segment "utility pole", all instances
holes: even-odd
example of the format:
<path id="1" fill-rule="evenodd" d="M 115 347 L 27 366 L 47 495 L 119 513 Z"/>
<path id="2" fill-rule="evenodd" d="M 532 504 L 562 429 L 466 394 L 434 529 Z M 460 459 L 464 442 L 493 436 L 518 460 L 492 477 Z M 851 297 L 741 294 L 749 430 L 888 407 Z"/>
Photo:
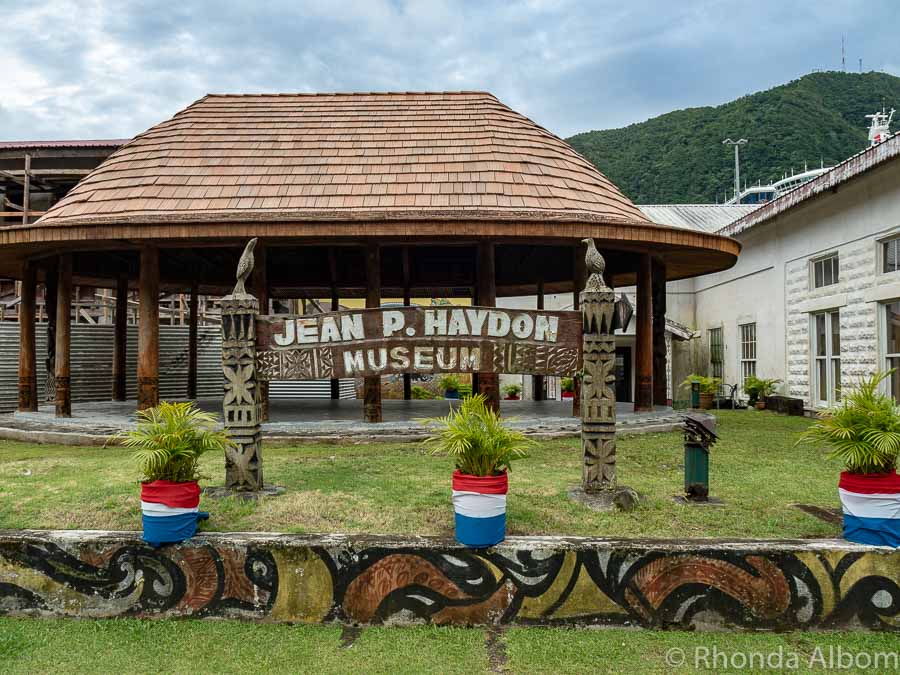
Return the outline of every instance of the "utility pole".
<path id="1" fill-rule="evenodd" d="M 748 140 L 742 138 L 736 141 L 729 138 L 723 141 L 723 144 L 727 145 L 734 146 L 735 158 L 735 197 L 736 203 L 739 203 L 740 189 L 740 169 L 739 150 L 741 146 L 747 144 Z"/>

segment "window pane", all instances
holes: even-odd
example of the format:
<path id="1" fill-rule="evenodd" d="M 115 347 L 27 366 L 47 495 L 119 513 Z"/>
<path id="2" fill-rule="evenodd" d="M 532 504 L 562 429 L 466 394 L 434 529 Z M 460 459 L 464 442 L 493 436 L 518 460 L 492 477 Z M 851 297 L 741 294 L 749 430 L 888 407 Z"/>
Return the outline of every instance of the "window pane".
<path id="1" fill-rule="evenodd" d="M 900 302 L 885 304 L 885 325 L 886 329 L 885 354 L 893 354 L 900 353 Z"/>
<path id="2" fill-rule="evenodd" d="M 839 401 L 841 398 L 840 394 L 841 376 L 840 359 L 832 359 L 833 369 L 833 382 L 834 400 Z"/>
<path id="3" fill-rule="evenodd" d="M 823 285 L 827 286 L 834 283 L 833 278 L 833 270 L 830 259 L 823 261 Z"/>
<path id="4" fill-rule="evenodd" d="M 830 313 L 832 338 L 831 345 L 831 354 L 836 357 L 840 355 L 840 316 L 838 312 Z"/>
<path id="5" fill-rule="evenodd" d="M 825 335 L 826 329 L 826 318 L 824 314 L 820 314 L 815 317 L 816 328 L 815 326 L 815 352 L 817 356 L 826 356 L 826 351 Z"/>
<path id="6" fill-rule="evenodd" d="M 894 357 L 886 359 L 887 370 L 894 370 L 895 372 L 889 377 L 887 381 L 889 389 L 889 394 L 897 401 L 900 394 L 900 358 Z"/>
<path id="7" fill-rule="evenodd" d="M 898 267 L 897 255 L 898 249 L 898 244 L 900 240 L 895 239 L 887 242 L 883 245 L 884 258 L 883 263 L 883 272 L 890 272 L 897 271 Z"/>
<path id="8" fill-rule="evenodd" d="M 839 280 L 839 256 L 835 256 L 831 258 L 832 272 L 832 283 L 836 284 Z"/>
<path id="9" fill-rule="evenodd" d="M 815 289 L 823 286 L 823 266 L 821 262 L 814 263 L 814 279 L 815 277 L 814 285 Z"/>
<path id="10" fill-rule="evenodd" d="M 828 401 L 827 388 L 827 364 L 825 359 L 817 359 L 817 379 L 818 397 L 819 401 Z"/>

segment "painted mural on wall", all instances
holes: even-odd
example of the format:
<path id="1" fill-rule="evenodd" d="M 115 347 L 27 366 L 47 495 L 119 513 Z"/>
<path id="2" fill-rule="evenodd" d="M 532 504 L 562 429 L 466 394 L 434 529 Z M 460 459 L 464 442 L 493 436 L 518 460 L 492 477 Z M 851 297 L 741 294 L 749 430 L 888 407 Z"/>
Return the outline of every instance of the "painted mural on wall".
<path id="1" fill-rule="evenodd" d="M 224 617 L 304 622 L 431 622 L 441 624 L 541 623 L 634 624 L 657 627 L 723 625 L 755 629 L 860 626 L 883 630 L 900 630 L 900 552 L 867 551 L 862 547 L 804 546 L 800 551 L 750 543 L 744 551 L 734 547 L 685 549 L 587 543 L 570 547 L 532 549 L 507 545 L 479 552 L 452 547 L 380 546 L 371 538 L 347 538 L 338 545 L 313 538 L 279 538 L 267 541 L 229 537 L 197 538 L 188 543 L 155 550 L 132 541 L 77 542 L 17 536 L 0 539 L 0 614 L 95 617 Z"/>

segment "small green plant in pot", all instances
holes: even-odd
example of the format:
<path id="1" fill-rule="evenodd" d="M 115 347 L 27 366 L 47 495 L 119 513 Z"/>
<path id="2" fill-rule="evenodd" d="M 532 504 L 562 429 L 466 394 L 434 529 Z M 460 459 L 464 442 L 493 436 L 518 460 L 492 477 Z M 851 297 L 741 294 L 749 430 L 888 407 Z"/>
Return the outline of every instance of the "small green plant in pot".
<path id="1" fill-rule="evenodd" d="M 444 391 L 444 399 L 460 399 L 459 391 L 461 384 L 460 380 L 455 374 L 447 374 L 440 377 L 438 381 L 438 387 Z"/>
<path id="2" fill-rule="evenodd" d="M 802 434 L 798 442 L 819 443 L 830 447 L 829 457 L 841 460 L 845 466 L 838 485 L 844 517 L 844 538 L 857 543 L 900 547 L 900 478 L 895 470 L 900 451 L 900 410 L 892 398 L 879 390 L 880 383 L 892 373 L 879 373 L 860 381 L 855 388 L 842 390 L 842 400 L 840 404 L 819 414 L 817 421 Z"/>
<path id="3" fill-rule="evenodd" d="M 765 409 L 766 405 L 765 401 L 766 397 L 773 395 L 782 380 L 778 379 L 770 379 L 760 378 L 750 375 L 745 380 L 744 387 L 744 391 L 748 396 L 748 404 L 759 409 Z"/>
<path id="4" fill-rule="evenodd" d="M 505 400 L 519 400 L 522 390 L 522 386 L 518 384 L 510 384 L 503 387 L 503 391 L 505 395 Z"/>
<path id="5" fill-rule="evenodd" d="M 134 449 L 134 456 L 141 469 L 141 502 L 144 540 L 156 547 L 166 543 L 177 543 L 195 535 L 198 521 L 208 519 L 209 513 L 199 511 L 199 460 L 204 453 L 212 451 L 224 454 L 233 444 L 224 431 L 218 429 L 216 416 L 196 408 L 193 403 L 177 403 L 161 402 L 159 406 L 138 412 L 136 429 L 122 433 L 119 437 L 124 446 Z"/>
<path id="6" fill-rule="evenodd" d="M 570 399 L 574 397 L 574 393 L 575 383 L 574 378 L 570 377 L 563 377 L 560 384 L 562 399 Z"/>
<path id="7" fill-rule="evenodd" d="M 713 401 L 721 382 L 719 378 L 703 376 L 696 374 L 691 374 L 682 382 L 681 386 L 690 390 L 695 382 L 699 387 L 699 396 L 700 394 L 699 407 L 702 409 L 708 409 L 712 408 Z"/>
<path id="8" fill-rule="evenodd" d="M 508 472 L 511 462 L 526 456 L 526 450 L 532 443 L 524 434 L 503 424 L 498 413 L 488 407 L 483 394 L 463 399 L 458 410 L 451 410 L 447 416 L 425 421 L 439 425 L 435 433 L 426 440 L 433 455 L 449 455 L 455 462 L 452 483 L 456 537 L 459 542 L 467 546 L 479 548 L 495 545 L 505 539 L 506 521 L 506 495 L 508 491 Z"/>

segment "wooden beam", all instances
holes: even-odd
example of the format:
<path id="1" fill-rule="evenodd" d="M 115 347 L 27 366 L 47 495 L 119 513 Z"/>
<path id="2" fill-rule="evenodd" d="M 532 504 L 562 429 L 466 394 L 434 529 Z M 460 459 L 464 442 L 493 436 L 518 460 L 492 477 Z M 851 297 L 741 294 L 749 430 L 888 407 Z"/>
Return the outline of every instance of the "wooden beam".
<path id="1" fill-rule="evenodd" d="M 482 241 L 478 243 L 477 267 L 478 305 L 488 307 L 496 307 L 496 301 L 495 244 L 491 241 Z M 496 411 L 500 409 L 499 380 L 500 374 L 494 373 L 480 372 L 478 378 L 478 393 L 484 395 L 486 400 L 486 405 Z"/>
<path id="2" fill-rule="evenodd" d="M 38 410 L 37 386 L 35 321 L 36 307 L 36 267 L 31 263 L 26 263 L 23 269 L 19 310 L 19 326 L 20 332 L 18 386 L 18 411 L 23 412 L 34 412 Z"/>
<path id="3" fill-rule="evenodd" d="M 157 406 L 159 401 L 159 250 L 155 246 L 146 245 L 141 248 L 140 257 L 139 290 L 139 325 L 137 381 L 138 385 L 138 409 L 143 410 Z"/>
<path id="4" fill-rule="evenodd" d="M 651 411 L 653 407 L 653 310 L 652 287 L 652 268 L 651 257 L 647 254 L 643 254 L 638 258 L 636 311 L 637 317 L 635 343 L 635 399 L 634 408 L 635 412 Z"/>
<path id="5" fill-rule="evenodd" d="M 194 280 L 190 290 L 189 325 L 188 364 L 187 397 L 191 399 L 197 399 L 198 363 L 198 340 L 199 306 L 200 299 L 199 286 L 199 281 Z"/>
<path id="6" fill-rule="evenodd" d="M 404 306 L 411 306 L 411 292 L 410 279 L 411 275 L 410 264 L 410 253 L 409 246 L 403 246 L 402 251 L 402 269 L 403 291 L 403 302 Z M 403 396 L 404 400 L 411 400 L 411 374 L 405 373 L 403 376 Z"/>
<path id="7" fill-rule="evenodd" d="M 115 305 L 113 358 L 112 371 L 112 400 L 117 401 L 125 401 L 127 397 L 127 369 L 126 365 L 127 347 L 128 299 L 128 278 L 123 275 L 117 278 Z"/>
<path id="8" fill-rule="evenodd" d="M 58 270 L 58 278 L 56 296 L 55 357 L 55 411 L 56 417 L 71 417 L 70 359 L 72 291 L 72 271 L 73 263 L 71 254 L 60 255 Z"/>
<path id="9" fill-rule="evenodd" d="M 378 308 L 381 304 L 381 272 L 380 268 L 381 262 L 379 245 L 373 241 L 367 245 L 366 254 L 366 281 L 367 285 L 366 302 L 366 308 Z M 365 377 L 364 382 L 364 418 L 367 423 L 382 423 L 381 377 Z"/>
<path id="10" fill-rule="evenodd" d="M 667 371 L 666 335 L 665 328 L 666 300 L 666 272 L 665 265 L 657 260 L 653 260 L 651 270 L 652 275 L 651 288 L 652 299 L 653 367 L 653 404 L 659 406 L 666 406 L 668 402 Z"/>

